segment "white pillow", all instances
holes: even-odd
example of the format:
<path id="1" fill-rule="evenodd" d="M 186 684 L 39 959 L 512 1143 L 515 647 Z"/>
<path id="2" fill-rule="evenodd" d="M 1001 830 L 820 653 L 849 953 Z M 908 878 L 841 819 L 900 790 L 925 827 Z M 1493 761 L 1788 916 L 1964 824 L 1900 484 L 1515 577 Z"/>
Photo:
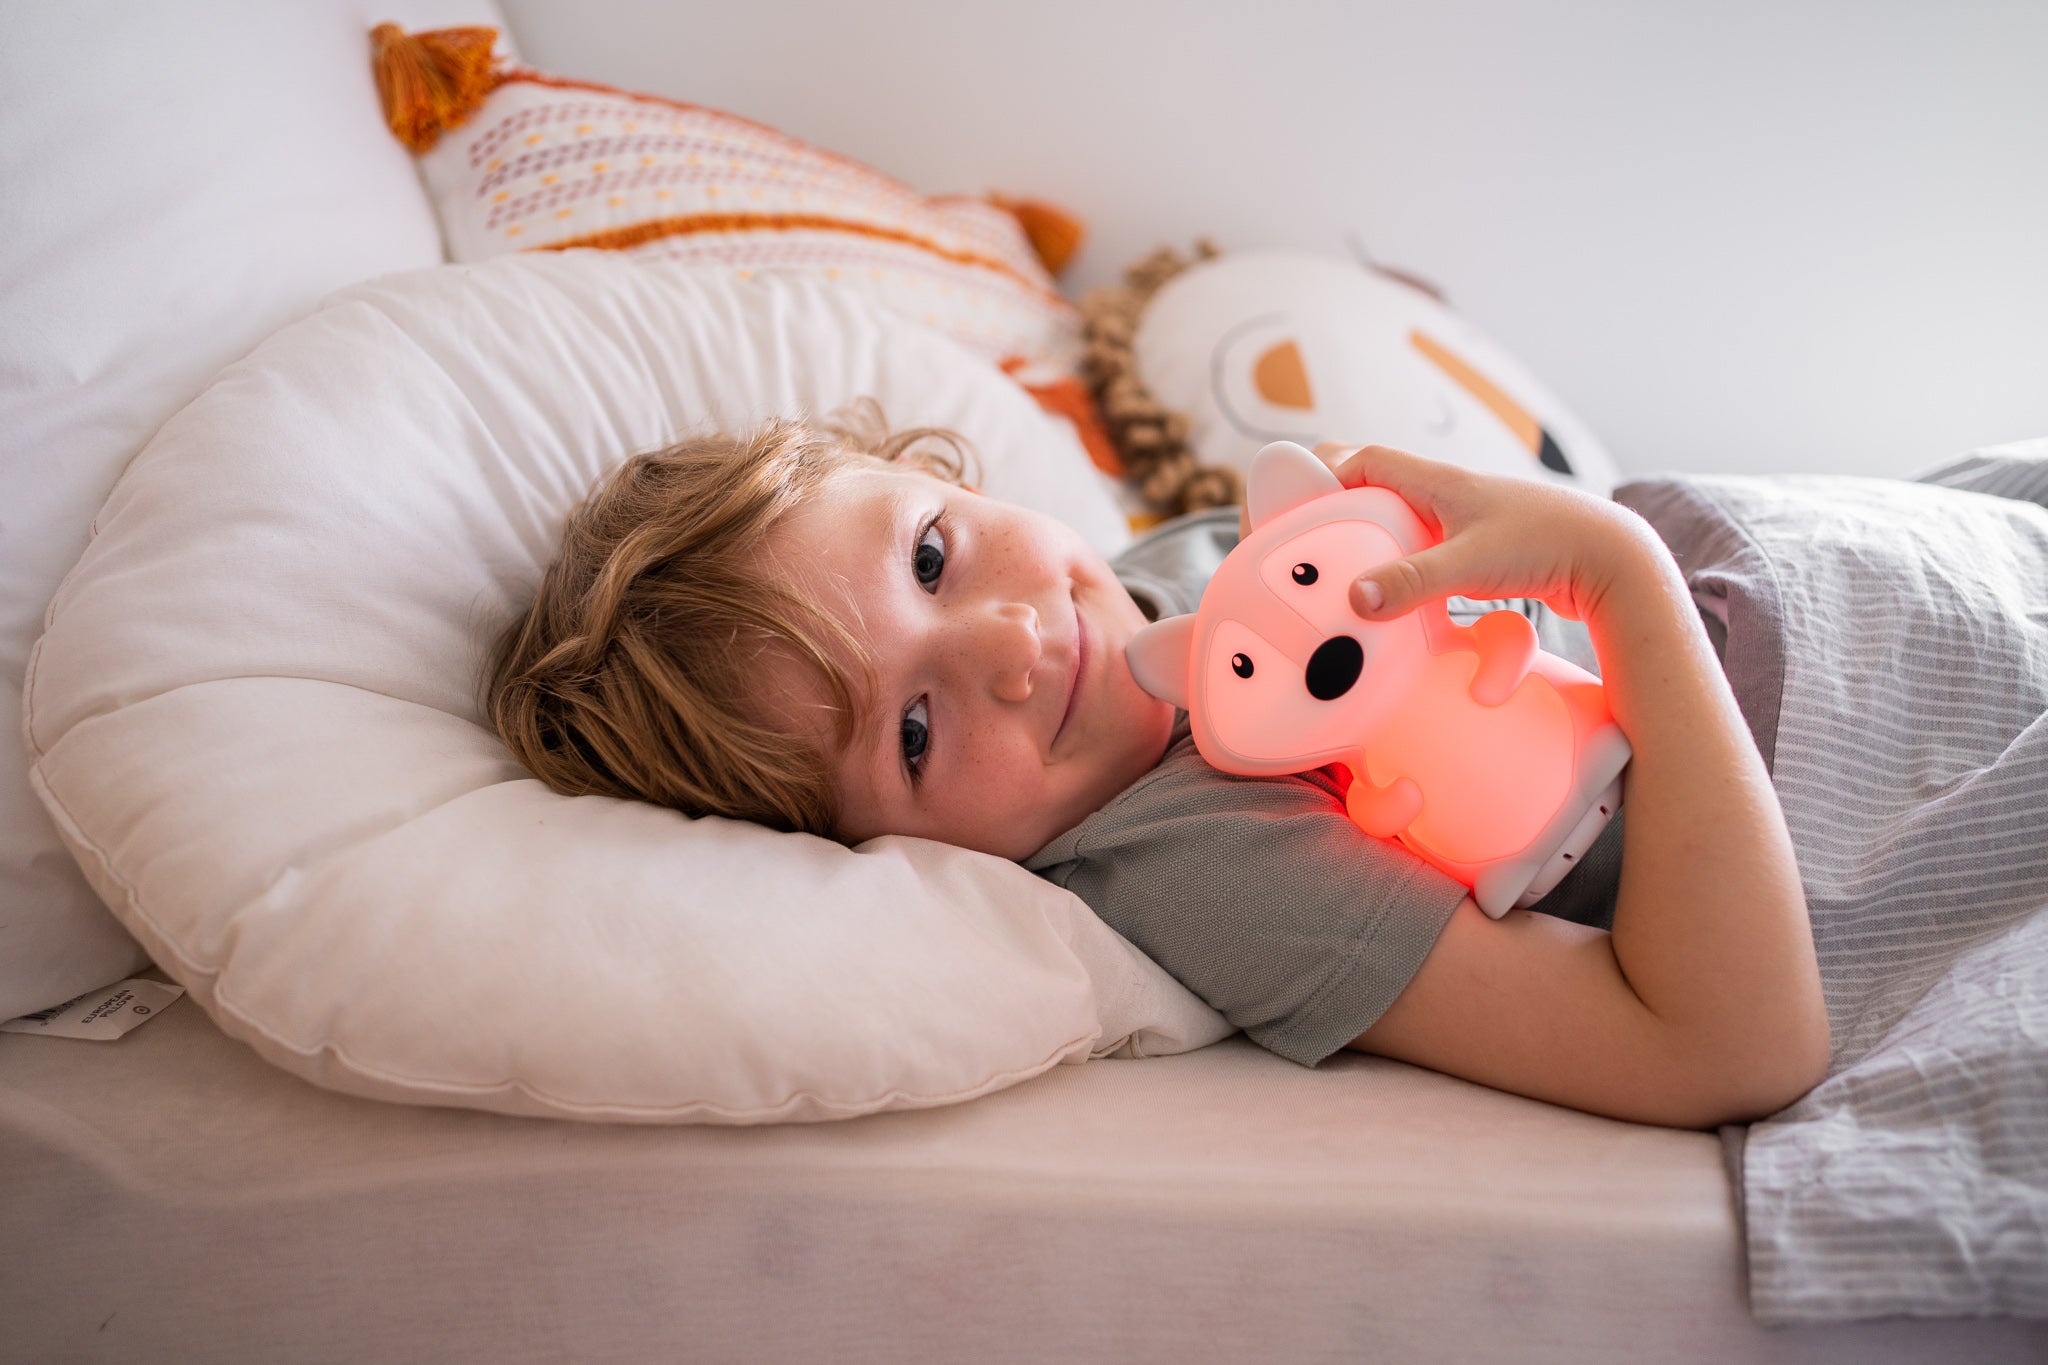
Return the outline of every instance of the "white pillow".
<path id="1" fill-rule="evenodd" d="M 384 128 L 370 66 L 364 14 L 356 0 L 212 0 L 205 5 L 9 3 L 0 30 L 0 397 L 0 713 L 19 715 L 21 676 L 51 593 L 86 544 L 88 523 L 123 467 L 155 429 L 224 366 L 334 289 L 383 272 L 432 264 L 441 258 L 439 229 L 407 155 Z M 0 1020 L 61 1002 L 139 967 L 144 955 L 89 889 L 27 784 L 28 758 L 13 723 L 0 728 Z M 490 0 L 398 0 L 379 9 L 413 22 L 496 22 Z"/>
<path id="2" fill-rule="evenodd" d="M 884 838 L 854 852 L 827 841 L 598 797 L 563 798 L 527 776 L 481 721 L 478 675 L 489 643 L 532 594 L 568 512 L 602 471 L 696 427 L 739 427 L 873 393 L 894 423 L 954 426 L 978 446 L 988 490 L 1065 516 L 1106 551 L 1122 543 L 1123 524 L 1072 435 L 1002 374 L 928 330 L 831 287 L 574 252 L 412 272 L 348 290 L 226 371 L 140 454 L 99 517 L 97 537 L 59 592 L 29 675 L 28 730 L 37 787 L 94 884 L 124 923 L 230 1034 L 317 1084 L 383 1098 L 582 1118 L 736 1123 L 828 1118 L 966 1099 L 1093 1053 L 1176 1051 L 1220 1038 L 1228 1026 L 1064 892 L 1005 861 L 921 841 Z"/>

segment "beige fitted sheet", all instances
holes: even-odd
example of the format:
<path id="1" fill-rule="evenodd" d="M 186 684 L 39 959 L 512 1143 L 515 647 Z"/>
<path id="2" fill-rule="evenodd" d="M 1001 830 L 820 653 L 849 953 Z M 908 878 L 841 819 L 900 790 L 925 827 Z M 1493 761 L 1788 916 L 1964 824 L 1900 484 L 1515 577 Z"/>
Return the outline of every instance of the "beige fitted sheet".
<path id="1" fill-rule="evenodd" d="M 1235 1039 L 1184 1057 L 1070 1066 L 970 1104 L 820 1125 L 746 1129 L 615 1127 L 396 1106 L 321 1091 L 264 1063 L 184 1000 L 117 1043 L 0 1034 L 0 1360 L 551 1360 L 1118 1361 L 1777 1361 L 2038 1360 L 2048 1353 L 2048 1323 L 1899 1321 L 1768 1333 L 1746 1317 L 1736 1216 L 1717 1138 L 1597 1119 L 1376 1058 L 1344 1054 L 1311 1072 Z"/>

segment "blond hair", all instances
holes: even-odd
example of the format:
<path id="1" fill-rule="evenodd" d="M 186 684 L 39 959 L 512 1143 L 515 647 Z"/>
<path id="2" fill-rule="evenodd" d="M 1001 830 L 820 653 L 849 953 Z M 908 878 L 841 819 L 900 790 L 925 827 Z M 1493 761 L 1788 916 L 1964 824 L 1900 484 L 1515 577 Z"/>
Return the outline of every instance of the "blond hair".
<path id="1" fill-rule="evenodd" d="M 771 572 L 767 540 L 781 519 L 845 470 L 865 464 L 907 466 L 958 483 L 973 455 L 960 436 L 930 427 L 890 434 L 875 403 L 865 401 L 821 423 L 774 419 L 750 434 L 702 436 L 629 459 L 606 478 L 566 523 L 560 559 L 546 572 L 532 606 L 499 641 L 488 682 L 487 711 L 498 734 L 529 771 L 557 792 L 638 798 L 698 816 L 716 814 L 831 837 L 838 815 L 829 757 L 814 735 L 779 727 L 748 703 L 761 647 L 778 641 L 825 687 L 841 747 L 850 739 L 860 688 L 872 688 L 871 666 L 858 638 L 798 587 Z M 850 680 L 841 661 L 850 661 L 862 680 Z"/>

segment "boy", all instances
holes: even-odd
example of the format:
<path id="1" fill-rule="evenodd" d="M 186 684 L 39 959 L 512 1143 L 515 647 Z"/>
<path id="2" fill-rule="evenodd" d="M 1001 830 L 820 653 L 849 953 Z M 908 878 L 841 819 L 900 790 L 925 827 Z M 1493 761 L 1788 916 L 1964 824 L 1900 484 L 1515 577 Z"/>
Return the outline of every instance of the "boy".
<path id="1" fill-rule="evenodd" d="M 1533 597 L 1589 627 L 1617 720 L 1633 745 L 1611 931 L 1521 910 L 1490 922 L 1458 887 L 1403 850 L 1355 831 L 1327 775 L 1249 781 L 1207 772 L 1167 706 L 1136 688 L 1122 651 L 1146 617 L 1107 564 L 1061 523 L 965 488 L 943 433 L 879 436 L 871 410 L 866 432 L 777 423 L 740 440 L 713 438 L 629 462 L 578 514 L 532 611 L 507 639 L 493 680 L 492 715 L 515 754 L 558 790 L 610 792 L 857 841 L 885 834 L 919 835 L 1021 861 L 1062 883 L 1265 1046 L 1310 1066 L 1343 1046 L 1399 1058 L 1519 1093 L 1636 1121 L 1700 1128 L 1774 1113 L 1821 1080 L 1829 1059 L 1828 1019 L 1792 845 L 1763 765 L 1673 559 L 1644 522 L 1626 509 L 1571 490 L 1481 476 L 1383 448 L 1324 448 L 1344 483 L 1391 486 L 1443 532 L 1443 544 L 1361 578 L 1352 602 L 1368 619 L 1395 615 L 1432 596 Z M 1164 872 L 1191 869 L 1163 896 Z"/>

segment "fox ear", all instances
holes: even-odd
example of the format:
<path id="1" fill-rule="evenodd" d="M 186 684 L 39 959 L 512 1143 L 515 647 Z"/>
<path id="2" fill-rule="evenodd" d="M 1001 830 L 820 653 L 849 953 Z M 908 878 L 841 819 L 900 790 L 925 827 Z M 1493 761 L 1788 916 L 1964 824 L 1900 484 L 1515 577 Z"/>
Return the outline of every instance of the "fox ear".
<path id="1" fill-rule="evenodd" d="M 1294 442 L 1282 441 L 1267 444 L 1252 458 L 1247 479 L 1247 504 L 1251 526 L 1255 528 L 1311 499 L 1342 491 L 1342 485 L 1333 472 L 1314 454 Z"/>
<path id="2" fill-rule="evenodd" d="M 1190 691 L 1191 657 L 1196 619 L 1192 613 L 1166 618 L 1142 627 L 1127 645 L 1126 655 L 1134 680 L 1149 694 L 1187 710 Z"/>

